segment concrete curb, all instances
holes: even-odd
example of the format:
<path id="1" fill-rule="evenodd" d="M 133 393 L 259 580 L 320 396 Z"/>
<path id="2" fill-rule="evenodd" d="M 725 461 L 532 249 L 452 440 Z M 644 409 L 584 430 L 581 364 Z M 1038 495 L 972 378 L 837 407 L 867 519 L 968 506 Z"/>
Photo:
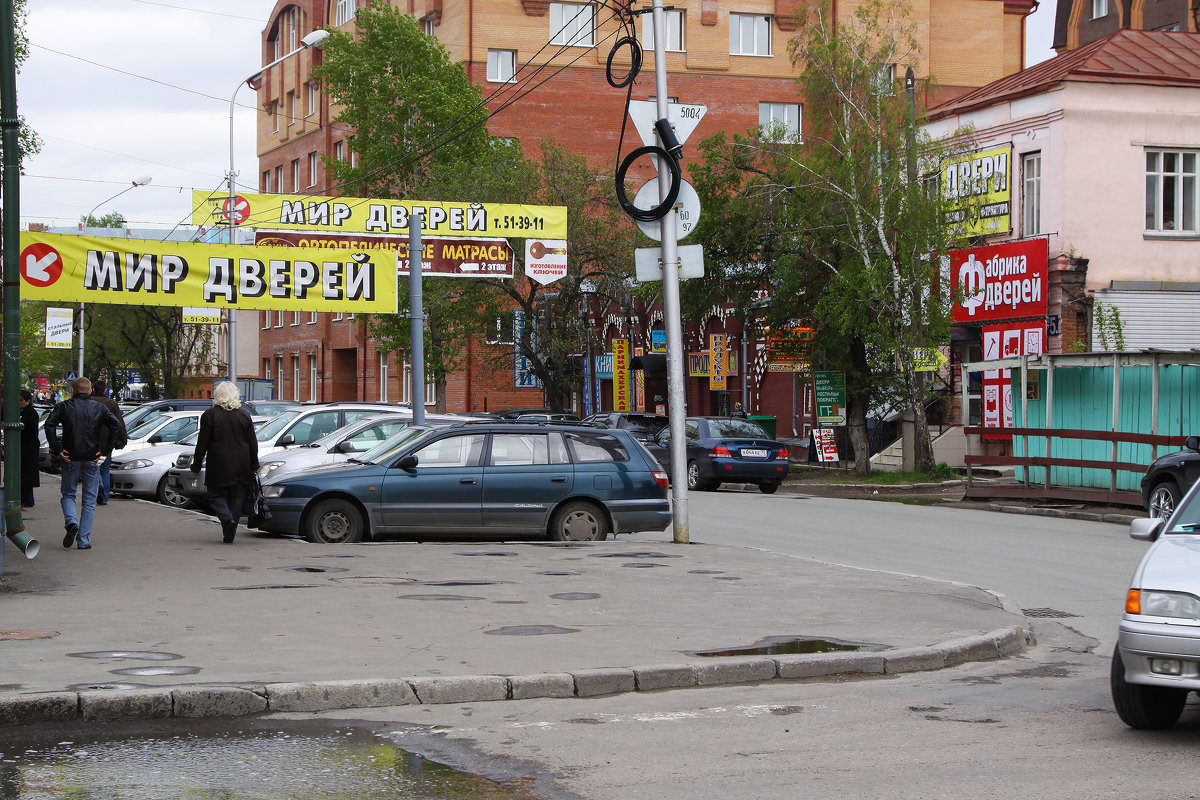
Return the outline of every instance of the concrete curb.
<path id="1" fill-rule="evenodd" d="M 992 660 L 1010 655 L 1036 643 L 1032 627 L 1019 625 L 926 646 L 875 652 L 740 657 L 702 663 L 590 669 L 566 673 L 519 676 L 463 676 L 244 685 L 181 686 L 131 690 L 63 692 L 0 695 L 0 726 L 170 718 L 235 717 L 271 712 L 314 712 L 343 709 L 434 704 L 468 703 L 540 698 L 586 697 L 702 686 L 721 686 L 841 676 L 880 675 L 939 669 L 972 661 Z"/>
<path id="2" fill-rule="evenodd" d="M 987 510 L 1003 513 L 1022 514 L 1108 523 L 1125 525 L 1142 515 L 1134 514 L 1108 513 L 1032 507 L 999 503 L 990 503 Z"/>

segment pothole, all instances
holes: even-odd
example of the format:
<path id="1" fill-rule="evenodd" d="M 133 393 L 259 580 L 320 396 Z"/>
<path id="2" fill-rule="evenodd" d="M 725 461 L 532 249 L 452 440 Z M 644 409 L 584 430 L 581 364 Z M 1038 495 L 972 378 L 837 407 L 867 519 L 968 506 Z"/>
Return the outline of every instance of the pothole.
<path id="1" fill-rule="evenodd" d="M 343 583 L 353 583 L 369 585 L 412 585 L 415 581 L 409 578 L 384 576 L 355 576 L 357 577 L 332 578 L 330 582 Z"/>
<path id="2" fill-rule="evenodd" d="M 694 570 L 689 570 L 687 574 L 713 575 L 722 574 L 725 572 L 722 570 L 706 569 L 698 569 Z"/>
<path id="3" fill-rule="evenodd" d="M 667 554 L 659 552 L 643 551 L 634 551 L 630 552 L 619 552 L 591 554 L 589 557 L 603 558 L 624 558 L 641 559 L 664 558 L 681 558 L 682 556 L 678 554 Z"/>
<path id="4" fill-rule="evenodd" d="M 559 571 L 544 571 L 536 573 L 537 574 L 547 576 L 574 576 L 582 574 L 582 571 L 564 570 Z"/>
<path id="5" fill-rule="evenodd" d="M 297 566 L 275 567 L 271 569 L 300 572 L 307 573 L 329 573 L 350 571 L 348 568 L 301 565 Z"/>
<path id="6" fill-rule="evenodd" d="M 149 688 L 149 684 L 121 683 L 86 683 L 68 686 L 67 689 L 71 691 L 101 691 L 106 690 L 125 691 Z"/>
<path id="7" fill-rule="evenodd" d="M 634 562 L 623 564 L 622 567 L 627 568 L 637 568 L 641 569 L 650 568 L 666 567 L 668 565 L 649 562 Z"/>
<path id="8" fill-rule="evenodd" d="M 873 652 L 887 649 L 887 645 L 798 636 L 794 637 L 780 637 L 767 637 L 749 646 L 686 652 L 687 656 L 716 657 L 758 655 L 815 654 L 833 652 Z"/>
<path id="9" fill-rule="evenodd" d="M 467 552 L 457 553 L 457 555 L 466 556 L 473 556 L 510 557 L 514 557 L 520 554 L 515 552 L 499 551 L 488 551 L 486 552 Z"/>
<path id="10" fill-rule="evenodd" d="M 414 581 L 412 585 L 449 587 L 456 586 L 479 586 L 509 584 L 513 582 L 509 581 L 469 580 L 438 580 L 434 581 Z"/>

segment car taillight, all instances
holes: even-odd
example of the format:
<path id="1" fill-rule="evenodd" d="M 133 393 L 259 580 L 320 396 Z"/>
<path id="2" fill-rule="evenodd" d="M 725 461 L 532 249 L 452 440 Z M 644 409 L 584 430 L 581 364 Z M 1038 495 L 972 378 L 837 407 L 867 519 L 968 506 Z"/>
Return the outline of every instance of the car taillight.
<path id="1" fill-rule="evenodd" d="M 712 449 L 709 456 L 716 457 L 723 457 L 730 458 L 732 453 L 724 446 L 718 445 Z"/>
<path id="2" fill-rule="evenodd" d="M 783 459 L 788 459 L 788 449 L 785 447 L 781 447 L 778 454 L 778 458 Z"/>
<path id="3" fill-rule="evenodd" d="M 656 482 L 661 488 L 666 489 L 669 487 L 667 473 L 663 471 L 655 471 L 652 473 Z"/>

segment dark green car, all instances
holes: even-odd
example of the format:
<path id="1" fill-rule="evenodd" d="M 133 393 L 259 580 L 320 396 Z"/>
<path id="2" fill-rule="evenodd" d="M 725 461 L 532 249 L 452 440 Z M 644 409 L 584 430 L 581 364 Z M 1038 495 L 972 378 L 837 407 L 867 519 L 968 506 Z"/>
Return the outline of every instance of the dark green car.
<path id="1" fill-rule="evenodd" d="M 310 470 L 263 484 L 272 518 L 261 526 L 266 531 L 303 535 L 312 542 L 347 543 L 384 535 L 440 534 L 471 537 L 546 536 L 559 541 L 600 541 L 615 533 L 664 530 L 671 522 L 666 474 L 651 454 L 625 430 L 606 430 L 583 424 L 472 420 L 436 429 L 408 429 L 348 464 Z"/>

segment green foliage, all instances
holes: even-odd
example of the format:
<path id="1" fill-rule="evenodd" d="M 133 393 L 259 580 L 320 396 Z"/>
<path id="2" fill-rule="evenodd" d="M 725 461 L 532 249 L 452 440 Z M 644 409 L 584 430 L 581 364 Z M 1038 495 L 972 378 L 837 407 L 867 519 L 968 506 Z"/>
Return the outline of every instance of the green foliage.
<path id="1" fill-rule="evenodd" d="M 114 228 L 123 227 L 126 223 L 126 219 L 123 213 L 116 211 L 111 211 L 98 217 L 89 214 L 81 217 L 80 222 L 86 228 Z"/>
<path id="2" fill-rule="evenodd" d="M 91 304 L 86 307 L 85 328 L 85 370 L 89 377 L 107 376 L 110 390 L 120 391 L 124 384 L 116 378 L 131 367 L 141 372 L 146 385 L 144 396 L 180 397 L 189 389 L 189 377 L 207 369 L 216 355 L 211 325 L 184 325 L 180 308 L 107 304 Z M 190 380 L 206 380 L 193 376 Z"/>
<path id="3" fill-rule="evenodd" d="M 27 58 L 28 50 L 28 42 L 25 31 L 26 0 L 14 0 L 13 19 L 15 52 L 12 57 L 15 69 L 19 72 L 20 66 Z M 24 163 L 26 157 L 37 153 L 41 148 L 41 141 L 36 132 L 29 127 L 22 116 L 18 116 L 19 124 L 19 133 L 20 163 Z M 3 152 L 3 144 L 0 142 L 0 158 Z"/>
<path id="4" fill-rule="evenodd" d="M 1100 341 L 1102 352 L 1119 352 L 1124 351 L 1126 346 L 1123 331 L 1123 324 L 1120 314 L 1119 308 L 1114 305 L 1096 301 L 1093 310 L 1093 328 Z"/>

